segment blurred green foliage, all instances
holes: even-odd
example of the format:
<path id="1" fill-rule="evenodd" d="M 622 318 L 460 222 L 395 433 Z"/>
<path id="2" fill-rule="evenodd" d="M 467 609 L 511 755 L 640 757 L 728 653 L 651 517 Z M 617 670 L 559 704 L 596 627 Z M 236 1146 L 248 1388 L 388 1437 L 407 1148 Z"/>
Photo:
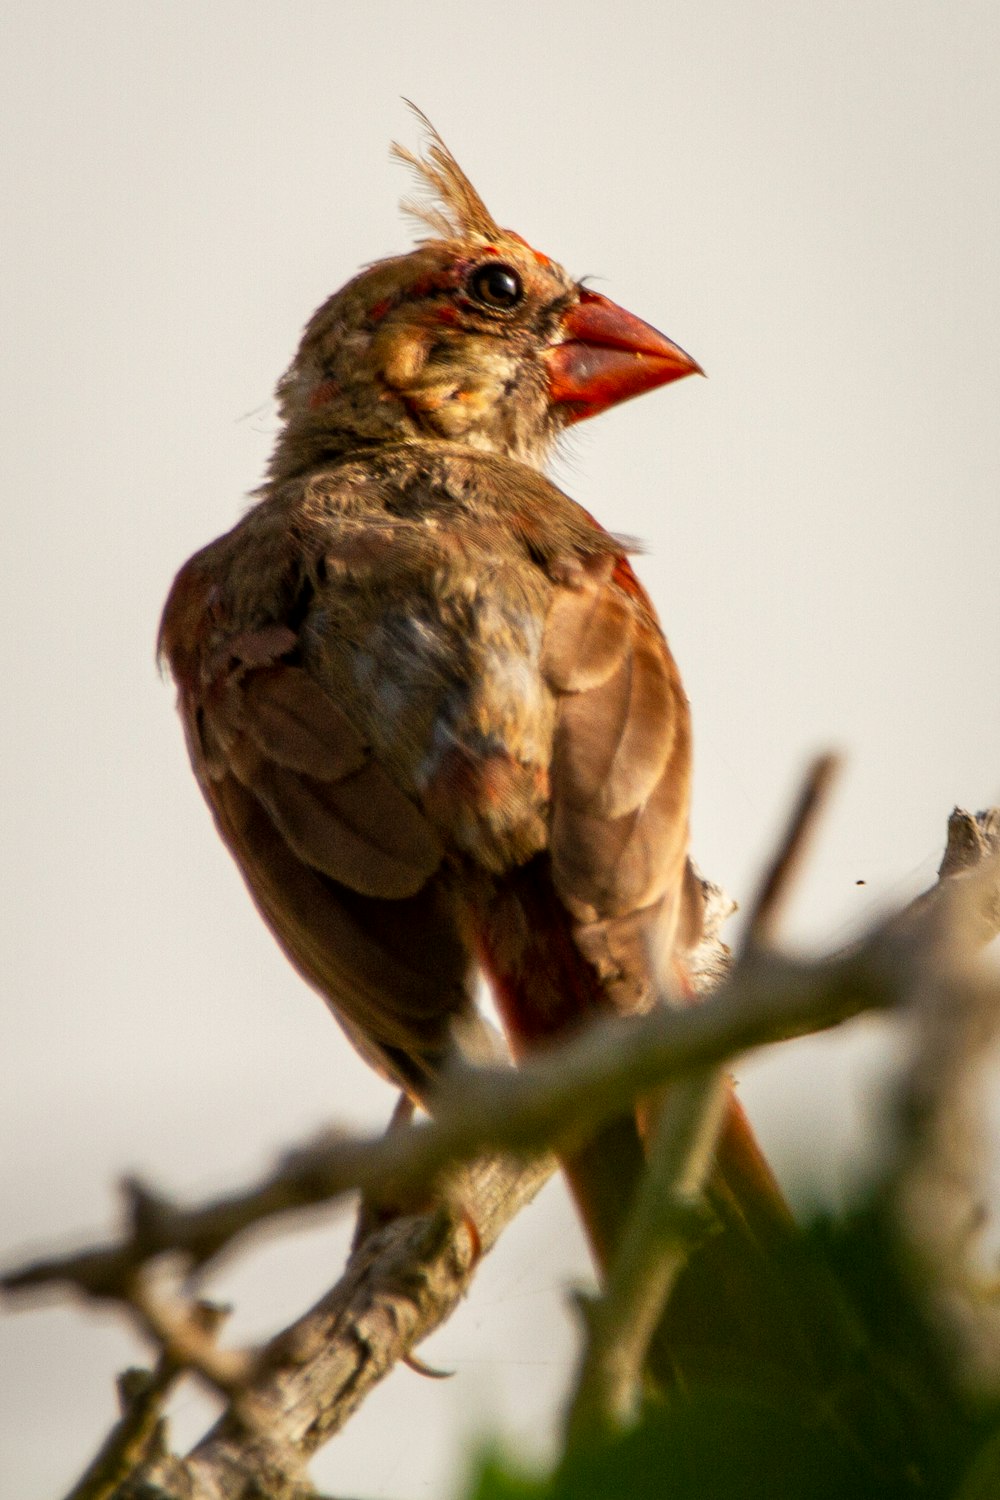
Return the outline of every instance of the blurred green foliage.
<path id="1" fill-rule="evenodd" d="M 800 1389 L 770 1368 L 727 1368 L 725 1360 L 714 1359 L 701 1378 L 664 1400 L 649 1401 L 638 1425 L 609 1443 L 568 1453 L 551 1476 L 531 1480 L 495 1453 L 483 1461 L 467 1500 L 807 1500 L 1000 1500 L 1000 1401 L 971 1393 L 958 1379 L 943 1338 L 926 1313 L 927 1289 L 909 1261 L 884 1205 L 875 1201 L 842 1220 L 818 1218 L 789 1247 L 781 1273 L 796 1283 L 802 1299 L 816 1301 L 818 1336 L 827 1348 L 826 1376 L 822 1389 Z"/>

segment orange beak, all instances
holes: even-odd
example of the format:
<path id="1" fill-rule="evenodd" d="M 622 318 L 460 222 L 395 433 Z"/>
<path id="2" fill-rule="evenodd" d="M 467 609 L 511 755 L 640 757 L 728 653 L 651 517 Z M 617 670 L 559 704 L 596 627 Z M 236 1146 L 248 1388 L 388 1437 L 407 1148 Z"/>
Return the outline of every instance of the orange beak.
<path id="1" fill-rule="evenodd" d="M 704 372 L 688 354 L 648 324 L 601 295 L 584 289 L 578 302 L 564 316 L 561 323 L 562 342 L 551 345 L 543 354 L 548 372 L 551 400 L 567 407 L 566 420 L 568 424 L 596 415 L 610 406 L 690 374 Z"/>

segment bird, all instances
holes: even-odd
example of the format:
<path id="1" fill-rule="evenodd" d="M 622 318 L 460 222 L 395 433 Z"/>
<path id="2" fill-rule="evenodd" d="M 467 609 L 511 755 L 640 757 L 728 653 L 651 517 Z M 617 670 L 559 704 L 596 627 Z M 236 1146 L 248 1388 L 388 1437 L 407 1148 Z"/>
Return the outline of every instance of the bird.
<path id="1" fill-rule="evenodd" d="M 690 864 L 691 714 L 677 666 L 625 543 L 546 477 L 547 462 L 566 431 L 623 401 L 701 372 L 683 348 L 497 223 L 435 128 L 422 116 L 424 151 L 392 150 L 416 175 L 423 196 L 404 205 L 424 229 L 415 248 L 366 267 L 317 309 L 276 392 L 281 425 L 265 482 L 235 528 L 194 555 L 177 574 L 163 613 L 158 648 L 173 677 L 192 766 L 213 818 L 264 920 L 297 970 L 326 1001 L 357 1051 L 411 1102 L 433 1111 L 435 1086 L 456 1056 L 477 1057 L 487 1045 L 475 998 L 479 974 L 486 977 L 515 1060 L 573 1034 L 598 1017 L 637 1015 L 684 989 L 684 957 L 701 935 L 703 889 Z M 711 1190 L 729 1230 L 711 1240 L 692 1294 L 679 1287 L 678 1340 L 731 1340 L 756 1293 L 746 1265 L 760 1259 L 759 1226 L 786 1214 L 779 1188 L 732 1094 Z M 598 1264 L 608 1267 L 644 1154 L 637 1121 L 623 1116 L 566 1156 L 564 1165 Z M 738 1250 L 734 1277 L 719 1258 L 728 1231 Z"/>

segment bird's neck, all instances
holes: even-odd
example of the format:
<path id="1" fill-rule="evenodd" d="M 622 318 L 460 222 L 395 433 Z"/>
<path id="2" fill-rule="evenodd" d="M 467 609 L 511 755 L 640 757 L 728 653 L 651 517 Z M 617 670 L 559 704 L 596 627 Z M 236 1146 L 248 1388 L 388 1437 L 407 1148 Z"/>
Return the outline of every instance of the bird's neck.
<path id="1" fill-rule="evenodd" d="M 269 478 L 272 484 L 281 483 L 352 456 L 371 453 L 383 447 L 420 439 L 420 434 L 402 404 L 394 400 L 360 403 L 338 393 L 322 403 L 288 412 L 269 464 Z"/>
<path id="2" fill-rule="evenodd" d="M 389 411 L 384 407 L 360 413 L 345 406 L 342 410 L 324 412 L 322 417 L 309 413 L 287 422 L 279 435 L 269 464 L 268 489 L 354 457 L 373 456 L 382 450 L 407 445 L 469 449 L 545 471 L 547 454 L 543 446 L 521 449 L 515 444 L 497 443 L 484 433 L 459 433 L 453 437 L 427 430 L 404 411 Z"/>

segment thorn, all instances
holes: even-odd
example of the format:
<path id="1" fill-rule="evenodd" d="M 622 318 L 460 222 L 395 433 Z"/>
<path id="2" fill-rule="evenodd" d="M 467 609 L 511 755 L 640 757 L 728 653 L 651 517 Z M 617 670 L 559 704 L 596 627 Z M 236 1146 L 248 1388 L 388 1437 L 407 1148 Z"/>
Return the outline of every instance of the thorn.
<path id="1" fill-rule="evenodd" d="M 482 1238 L 477 1223 L 471 1215 L 463 1210 L 461 1215 L 462 1221 L 470 1236 L 472 1253 L 472 1267 L 477 1266 L 483 1255 L 483 1249 Z"/>
<path id="2" fill-rule="evenodd" d="M 452 1370 L 441 1370 L 427 1364 L 415 1354 L 410 1352 L 403 1356 L 402 1362 L 415 1373 L 427 1378 L 437 1380 L 452 1378 L 456 1372 Z"/>

